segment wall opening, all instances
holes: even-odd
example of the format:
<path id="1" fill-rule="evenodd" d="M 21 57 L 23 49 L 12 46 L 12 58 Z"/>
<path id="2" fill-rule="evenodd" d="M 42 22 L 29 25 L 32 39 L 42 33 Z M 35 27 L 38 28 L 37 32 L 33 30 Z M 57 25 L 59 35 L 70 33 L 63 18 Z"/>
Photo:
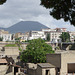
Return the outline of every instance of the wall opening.
<path id="1" fill-rule="evenodd" d="M 49 72 L 49 70 L 46 70 L 46 75 L 50 75 Z"/>
<path id="2" fill-rule="evenodd" d="M 75 63 L 69 63 L 68 66 L 68 73 L 75 73 Z"/>

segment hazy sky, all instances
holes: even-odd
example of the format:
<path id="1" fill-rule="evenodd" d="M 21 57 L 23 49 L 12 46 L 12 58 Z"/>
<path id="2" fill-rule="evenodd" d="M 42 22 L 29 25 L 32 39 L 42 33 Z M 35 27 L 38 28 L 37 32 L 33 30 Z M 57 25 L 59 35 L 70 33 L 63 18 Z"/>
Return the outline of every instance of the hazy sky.
<path id="1" fill-rule="evenodd" d="M 49 15 L 49 9 L 47 9 L 40 5 L 40 0 L 7 0 L 7 2 L 5 4 L 1 5 L 0 6 L 0 27 L 8 27 L 20 21 L 37 21 L 51 28 L 62 27 L 64 27 L 68 29 L 69 30 L 75 31 L 75 27 L 71 25 L 70 24 L 69 22 L 65 22 L 62 20 L 58 20 L 60 21 L 56 20 Z"/>

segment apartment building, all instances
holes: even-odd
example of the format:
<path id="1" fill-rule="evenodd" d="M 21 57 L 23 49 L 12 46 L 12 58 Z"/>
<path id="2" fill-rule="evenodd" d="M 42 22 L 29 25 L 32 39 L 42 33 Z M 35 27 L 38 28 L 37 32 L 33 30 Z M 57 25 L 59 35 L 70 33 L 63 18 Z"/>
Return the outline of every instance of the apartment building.
<path id="1" fill-rule="evenodd" d="M 29 32 L 27 32 L 21 37 L 21 41 L 27 41 L 29 36 Z"/>
<path id="2" fill-rule="evenodd" d="M 55 28 L 56 32 L 67 32 L 67 29 L 65 28 Z"/>
<path id="3" fill-rule="evenodd" d="M 45 29 L 43 29 L 41 30 L 45 32 L 56 31 L 55 29 L 47 28 Z"/>
<path id="4" fill-rule="evenodd" d="M 23 33 L 19 32 L 15 34 L 15 38 L 20 38 L 21 43 L 23 41 L 27 41 L 28 40 L 29 32 Z"/>
<path id="5" fill-rule="evenodd" d="M 61 42 L 60 35 L 63 33 L 61 32 L 66 32 L 66 28 L 60 28 L 52 29 L 48 28 L 50 29 L 42 29 L 42 32 L 43 30 L 47 38 L 47 34 L 51 35 L 50 36 L 50 42 L 56 43 Z"/>
<path id="6" fill-rule="evenodd" d="M 28 40 L 36 39 L 41 38 L 41 39 L 45 39 L 46 37 L 43 31 L 30 31 Z"/>
<path id="7" fill-rule="evenodd" d="M 61 43 L 60 34 L 61 36 L 62 32 L 55 31 L 51 31 L 50 34 L 50 41 L 54 43 L 59 43 L 57 42 Z"/>
<path id="8" fill-rule="evenodd" d="M 64 32 L 68 32 L 66 28 L 57 28 L 53 29 L 47 28 L 49 29 L 42 29 L 42 32 L 43 30 L 47 38 L 47 34 L 50 34 L 50 42 L 56 43 L 60 43 L 61 41 L 60 37 L 63 31 Z M 70 36 L 70 41 L 73 42 L 74 42 L 75 38 L 75 32 L 69 32 Z"/>
<path id="9" fill-rule="evenodd" d="M 74 42 L 75 40 L 75 32 L 69 32 L 70 36 L 70 41 Z"/>
<path id="10" fill-rule="evenodd" d="M 3 38 L 3 41 L 11 41 L 12 39 L 12 34 L 0 34 L 0 37 Z"/>
<path id="11" fill-rule="evenodd" d="M 8 34 L 10 33 L 8 31 L 0 30 L 0 36 L 3 40 L 4 41 L 11 41 L 12 39 L 12 34 Z"/>
<path id="12" fill-rule="evenodd" d="M 0 34 L 9 34 L 9 32 L 4 30 L 0 30 Z"/>
<path id="13" fill-rule="evenodd" d="M 25 35 L 23 34 L 25 33 L 18 32 L 19 33 L 15 33 L 15 38 L 20 38 Z"/>

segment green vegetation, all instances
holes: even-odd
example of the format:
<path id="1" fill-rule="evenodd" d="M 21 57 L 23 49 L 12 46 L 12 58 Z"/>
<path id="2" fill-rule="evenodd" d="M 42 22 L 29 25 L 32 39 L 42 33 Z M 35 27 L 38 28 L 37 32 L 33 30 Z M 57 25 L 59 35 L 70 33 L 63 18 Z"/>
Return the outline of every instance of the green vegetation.
<path id="1" fill-rule="evenodd" d="M 70 50 L 75 50 L 75 42 L 72 46 L 71 44 Z"/>
<path id="2" fill-rule="evenodd" d="M 35 39 L 30 41 L 26 48 L 27 49 L 22 52 L 20 57 L 22 61 L 26 62 L 25 63 L 29 62 L 34 63 L 41 63 L 46 62 L 46 54 L 50 53 L 54 53 L 54 51 L 53 51 L 51 46 L 45 43 L 45 41 L 39 38 L 40 39 Z"/>
<path id="3" fill-rule="evenodd" d="M 64 19 L 64 21 L 68 21 L 75 26 L 75 0 L 41 0 L 41 6 L 42 4 L 45 8 L 50 9 L 52 9 L 50 11 L 50 15 L 54 17 L 55 19 L 59 20 L 60 19 Z"/>
<path id="4" fill-rule="evenodd" d="M 9 44 L 5 45 L 5 47 L 17 47 L 17 45 L 15 44 Z"/>
<path id="5" fill-rule="evenodd" d="M 57 45 L 56 50 L 60 50 L 59 45 L 58 47 Z"/>
<path id="6" fill-rule="evenodd" d="M 60 37 L 62 40 L 62 42 L 70 42 L 70 34 L 67 32 L 62 32 L 61 36 Z"/>
<path id="7" fill-rule="evenodd" d="M 50 34 L 48 33 L 46 38 L 48 42 L 49 40 L 50 42 Z"/>
<path id="8" fill-rule="evenodd" d="M 0 0 L 0 5 L 4 4 L 7 0 Z"/>
<path id="9" fill-rule="evenodd" d="M 0 37 L 0 41 L 3 41 L 3 37 Z"/>
<path id="10" fill-rule="evenodd" d="M 19 51 L 23 51 L 22 50 L 19 46 Z"/>
<path id="11" fill-rule="evenodd" d="M 22 38 L 15 38 L 16 41 L 18 41 Z"/>

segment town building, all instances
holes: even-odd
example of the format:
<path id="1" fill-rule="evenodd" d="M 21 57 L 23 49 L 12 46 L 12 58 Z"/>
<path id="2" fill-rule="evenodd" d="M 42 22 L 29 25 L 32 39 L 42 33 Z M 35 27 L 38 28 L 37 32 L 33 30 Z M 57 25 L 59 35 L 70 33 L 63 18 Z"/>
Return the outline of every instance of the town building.
<path id="1" fill-rule="evenodd" d="M 29 36 L 29 32 L 27 32 L 21 37 L 20 41 L 22 42 L 23 41 L 27 41 Z"/>
<path id="2" fill-rule="evenodd" d="M 57 31 L 55 29 L 48 28 L 40 30 L 46 32 L 44 33 L 52 31 Z"/>
<path id="3" fill-rule="evenodd" d="M 25 35 L 23 34 L 25 33 L 18 32 L 19 33 L 15 33 L 15 38 L 20 38 Z"/>
<path id="4" fill-rule="evenodd" d="M 44 31 L 46 38 L 48 33 L 50 36 L 50 42 L 57 43 L 61 43 L 62 39 L 61 41 L 60 37 L 63 31 L 64 32 L 68 32 L 70 35 L 70 41 L 73 42 L 74 42 L 75 38 L 75 32 L 70 32 L 66 30 L 68 29 L 64 28 L 57 28 L 53 29 L 47 28 L 49 29 L 42 29 L 42 31 Z"/>
<path id="5" fill-rule="evenodd" d="M 64 51 L 62 52 L 58 52 L 54 54 L 48 54 L 46 55 L 46 59 L 47 63 L 36 63 L 38 64 L 31 63 L 27 63 L 26 67 L 27 65 L 27 74 L 30 75 L 74 75 L 75 73 L 75 51 Z"/>
<path id="6" fill-rule="evenodd" d="M 27 63 L 26 67 L 27 65 L 27 74 L 30 75 L 55 75 L 56 71 L 55 73 L 55 66 L 54 66 L 49 63 L 36 63 L 38 64 L 31 63 Z"/>
<path id="7" fill-rule="evenodd" d="M 64 51 L 64 52 L 52 54 L 47 54 L 46 57 L 47 63 L 49 63 L 55 66 L 56 68 L 56 74 L 54 75 L 67 75 L 75 73 L 75 51 Z"/>
<path id="8" fill-rule="evenodd" d="M 30 31 L 28 40 L 36 39 L 40 38 L 45 40 L 46 37 L 43 31 Z"/>
<path id="9" fill-rule="evenodd" d="M 75 41 L 75 32 L 69 32 L 70 36 L 70 41 L 73 42 Z"/>
<path id="10" fill-rule="evenodd" d="M 4 59 L 0 58 L 0 75 L 5 75 L 7 71 L 8 67 L 7 63 L 8 65 L 8 63 L 6 59 Z"/>
<path id="11" fill-rule="evenodd" d="M 12 38 L 12 34 L 8 34 L 10 33 L 8 31 L 0 30 L 0 38 L 2 38 L 2 41 L 12 41 L 13 39 Z"/>
<path id="12" fill-rule="evenodd" d="M 24 33 L 18 32 L 19 33 L 15 33 L 15 39 L 18 38 L 20 38 L 20 42 L 25 41 L 27 41 L 28 40 L 29 32 Z"/>
<path id="13" fill-rule="evenodd" d="M 0 36 L 3 40 L 4 41 L 12 41 L 12 34 L 0 34 Z"/>
<path id="14" fill-rule="evenodd" d="M 65 28 L 55 28 L 56 32 L 67 32 L 67 29 Z"/>
<path id="15" fill-rule="evenodd" d="M 4 30 L 0 30 L 0 34 L 9 34 L 9 32 Z"/>
<path id="16" fill-rule="evenodd" d="M 53 29 L 47 28 L 49 29 L 42 29 L 42 32 L 43 30 L 47 38 L 47 34 L 51 35 L 50 36 L 50 42 L 57 43 L 61 43 L 60 34 L 61 36 L 62 32 L 67 32 L 67 29 L 65 28 L 57 28 Z"/>
<path id="17" fill-rule="evenodd" d="M 51 31 L 50 34 L 50 41 L 53 43 L 61 43 L 61 41 L 60 37 L 62 33 L 63 32 L 55 31 Z"/>

